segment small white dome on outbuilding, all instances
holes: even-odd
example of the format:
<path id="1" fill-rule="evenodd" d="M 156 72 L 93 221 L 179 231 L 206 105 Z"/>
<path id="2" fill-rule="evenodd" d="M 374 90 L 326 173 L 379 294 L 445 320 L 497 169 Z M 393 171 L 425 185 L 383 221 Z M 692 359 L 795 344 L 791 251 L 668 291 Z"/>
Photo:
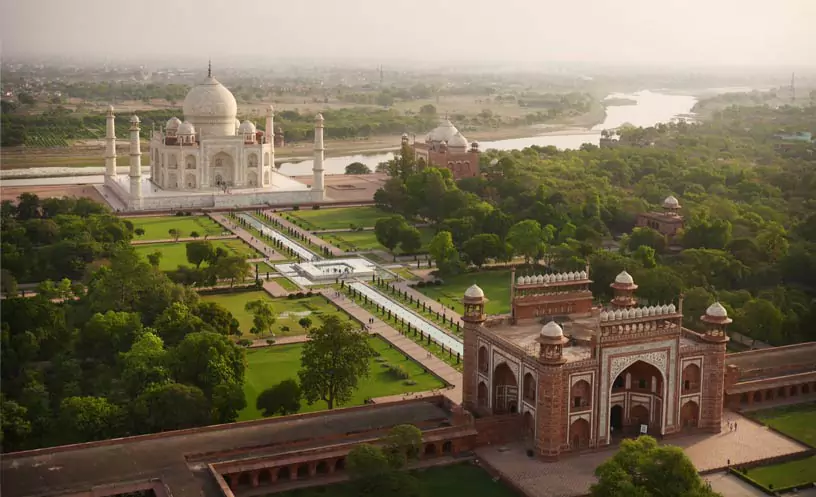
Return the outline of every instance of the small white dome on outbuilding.
<path id="1" fill-rule="evenodd" d="M 256 129 L 255 124 L 248 120 L 244 120 L 241 124 L 238 130 L 239 134 L 256 134 Z"/>
<path id="2" fill-rule="evenodd" d="M 167 121 L 165 126 L 166 130 L 172 131 L 173 130 L 178 130 L 179 127 L 182 123 L 180 119 L 174 116 Z"/>
<path id="3" fill-rule="evenodd" d="M 553 321 L 550 321 L 541 328 L 540 334 L 542 337 L 553 338 L 558 338 L 563 337 L 563 331 L 562 327 Z"/>
<path id="4" fill-rule="evenodd" d="M 466 290 L 464 296 L 467 298 L 477 299 L 486 297 L 483 291 L 477 284 L 473 284 Z"/>
<path id="5" fill-rule="evenodd" d="M 727 318 L 728 316 L 727 311 L 724 306 L 722 306 L 719 302 L 715 302 L 715 303 L 708 307 L 706 311 L 706 315 L 713 317 L 720 318 Z"/>
<path id="6" fill-rule="evenodd" d="M 137 115 L 134 114 L 131 118 L 130 121 L 132 124 L 139 124 L 140 122 L 140 120 Z"/>
<path id="7" fill-rule="evenodd" d="M 631 275 L 625 270 L 624 270 L 616 276 L 615 281 L 615 283 L 631 285 L 635 283 Z"/>
<path id="8" fill-rule="evenodd" d="M 675 209 L 680 208 L 680 204 L 677 198 L 673 196 L 670 195 L 664 199 L 663 204 L 662 204 L 664 208 L 671 209 Z"/>
<path id="9" fill-rule="evenodd" d="M 186 121 L 179 125 L 178 130 L 178 135 L 191 135 L 195 134 L 195 129 L 192 123 Z"/>

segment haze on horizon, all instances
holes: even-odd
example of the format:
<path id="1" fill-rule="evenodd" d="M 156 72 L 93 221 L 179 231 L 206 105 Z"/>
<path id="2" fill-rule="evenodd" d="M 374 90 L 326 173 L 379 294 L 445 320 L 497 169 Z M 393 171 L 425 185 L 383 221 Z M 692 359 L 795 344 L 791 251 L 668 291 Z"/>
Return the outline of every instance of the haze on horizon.
<path id="1" fill-rule="evenodd" d="M 310 1 L 246 0 L 231 3 L 220 0 L 147 0 L 125 3 L 114 0 L 0 0 L 0 33 L 3 56 L 69 56 L 134 61 L 141 59 L 197 62 L 211 56 L 215 65 L 241 57 L 261 61 L 288 59 L 411 61 L 475 63 L 490 61 L 511 62 L 541 61 L 669 66 L 816 66 L 816 33 L 812 30 L 816 14 L 816 0 L 633 0 L 579 0 L 563 1 L 541 0 L 417 0 L 407 3 L 379 0 L 314 0 Z"/>

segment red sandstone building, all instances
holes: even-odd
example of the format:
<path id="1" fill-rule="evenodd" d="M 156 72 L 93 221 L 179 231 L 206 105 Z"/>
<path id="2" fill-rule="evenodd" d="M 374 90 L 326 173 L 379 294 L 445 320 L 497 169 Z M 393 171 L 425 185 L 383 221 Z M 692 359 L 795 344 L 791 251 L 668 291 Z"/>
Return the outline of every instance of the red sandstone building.
<path id="1" fill-rule="evenodd" d="M 639 214 L 636 221 L 636 226 L 641 227 L 648 227 L 653 229 L 664 235 L 670 244 L 684 227 L 684 217 L 680 214 L 681 206 L 678 200 L 673 196 L 669 196 L 663 201 L 663 212 L 649 212 Z"/>
<path id="2" fill-rule="evenodd" d="M 469 145 L 467 140 L 447 118 L 440 122 L 439 126 L 428 134 L 424 143 L 413 142 L 412 146 L 417 160 L 421 159 L 429 166 L 449 169 L 456 180 L 467 177 L 473 177 L 479 175 L 479 157 L 480 153 L 478 143 L 474 142 Z M 408 135 L 404 134 L 402 139 L 405 144 L 408 140 Z"/>

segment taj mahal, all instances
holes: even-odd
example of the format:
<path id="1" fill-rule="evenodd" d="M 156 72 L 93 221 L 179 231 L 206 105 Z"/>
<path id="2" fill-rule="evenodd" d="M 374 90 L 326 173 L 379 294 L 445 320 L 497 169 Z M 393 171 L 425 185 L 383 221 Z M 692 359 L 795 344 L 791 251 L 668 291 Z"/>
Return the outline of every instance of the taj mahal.
<path id="1" fill-rule="evenodd" d="M 114 107 L 108 107 L 106 129 L 105 181 L 99 188 L 112 206 L 130 211 L 217 207 L 237 207 L 317 202 L 324 200 L 323 141 L 323 117 L 318 113 L 315 118 L 315 132 L 313 178 L 311 187 L 278 173 L 275 166 L 274 113 L 273 106 L 268 106 L 265 113 L 265 131 L 260 130 L 249 120 L 239 121 L 237 103 L 232 93 L 214 78 L 210 66 L 206 79 L 188 92 L 183 104 L 184 120 L 172 116 L 162 128 L 153 131 L 149 141 L 149 178 L 142 175 L 140 118 L 134 114 L 130 119 L 129 175 L 116 175 L 117 162 Z"/>

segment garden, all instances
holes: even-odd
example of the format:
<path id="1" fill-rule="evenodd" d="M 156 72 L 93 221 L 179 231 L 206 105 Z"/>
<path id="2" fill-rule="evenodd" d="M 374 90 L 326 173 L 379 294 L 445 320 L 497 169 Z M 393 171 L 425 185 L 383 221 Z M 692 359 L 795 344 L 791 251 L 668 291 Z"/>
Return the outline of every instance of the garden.
<path id="1" fill-rule="evenodd" d="M 425 372 L 424 368 L 380 337 L 370 337 L 370 344 L 378 355 L 371 361 L 369 376 L 360 380 L 358 387 L 346 407 L 362 405 L 366 399 L 403 393 L 427 391 L 445 387 L 444 383 L 430 372 Z M 260 348 L 247 351 L 248 365 L 245 378 L 244 391 L 247 403 L 247 407 L 239 413 L 239 421 L 261 418 L 261 413 L 256 407 L 256 400 L 260 393 L 284 380 L 297 379 L 303 343 Z M 299 412 L 311 412 L 323 410 L 327 407 L 325 401 L 318 401 L 311 405 L 303 402 Z M 391 372 L 398 369 L 408 375 L 407 379 Z"/>
<path id="2" fill-rule="evenodd" d="M 786 435 L 810 446 L 816 446 L 816 403 L 809 403 L 768 409 L 749 413 L 751 417 Z M 809 457 L 750 469 L 744 474 L 749 478 L 769 489 L 779 489 L 806 485 L 816 481 L 816 456 Z"/>
<path id="3" fill-rule="evenodd" d="M 486 308 L 486 313 L 492 315 L 510 313 L 510 271 L 504 270 L 496 270 L 494 271 L 486 271 L 472 272 L 446 277 L 441 285 L 428 284 L 420 286 L 414 286 L 416 290 L 461 314 L 464 310 L 461 303 L 465 290 L 473 284 L 477 284 L 484 292 L 487 299 Z"/>
<path id="4" fill-rule="evenodd" d="M 134 246 L 135 252 L 146 259 L 148 254 L 158 251 L 162 254 L 159 265 L 159 269 L 163 271 L 169 271 L 176 270 L 180 265 L 193 266 L 188 262 L 186 247 L 187 243 L 182 242 L 176 243 L 166 243 L 142 244 Z M 239 239 L 218 239 L 214 240 L 209 240 L 214 249 L 222 248 L 226 250 L 230 256 L 239 256 L 245 259 L 257 258 L 262 256 L 259 252 Z"/>
<path id="5" fill-rule="evenodd" d="M 421 489 L 421 495 L 428 497 L 444 497 L 462 495 L 470 497 L 516 497 L 518 494 L 500 482 L 494 480 L 486 471 L 472 464 L 461 463 L 418 470 L 412 472 L 418 479 Z M 335 485 L 320 487 L 304 488 L 276 494 L 277 497 L 356 497 L 360 494 L 356 487 L 348 483 L 341 483 Z"/>
<path id="6" fill-rule="evenodd" d="M 240 330 L 245 337 L 250 338 L 253 318 L 252 314 L 245 309 L 246 303 L 256 300 L 264 300 L 271 303 L 276 320 L 272 328 L 274 335 L 279 336 L 302 335 L 308 330 L 303 329 L 299 323 L 300 319 L 307 317 L 312 321 L 312 326 L 319 326 L 321 317 L 328 315 L 338 315 L 344 318 L 348 317 L 345 313 L 338 309 L 321 295 L 315 295 L 302 298 L 272 298 L 265 290 L 206 295 L 201 296 L 203 301 L 217 302 L 231 312 L 238 321 Z M 280 278 L 274 281 L 280 282 Z"/>
<path id="7" fill-rule="evenodd" d="M 125 220 L 131 222 L 136 230 L 140 228 L 146 232 L 143 235 L 134 237 L 134 240 L 159 240 L 174 239 L 169 233 L 172 228 L 178 231 L 180 237 L 190 237 L 192 232 L 196 232 L 202 238 L 206 235 L 211 236 L 220 235 L 227 230 L 207 216 L 160 216 L 158 217 L 143 217 L 125 218 Z"/>
<path id="8" fill-rule="evenodd" d="M 355 231 L 343 232 L 323 233 L 317 234 L 320 238 L 345 251 L 361 251 L 378 250 L 387 251 L 386 247 L 380 244 L 373 229 L 366 231 Z M 427 252 L 430 243 L 435 234 L 432 228 L 426 227 L 421 227 L 417 228 L 421 234 L 422 246 L 418 252 Z M 397 253 L 401 253 L 398 248 Z"/>
<path id="9" fill-rule="evenodd" d="M 391 214 L 375 207 L 350 207 L 346 208 L 303 210 L 281 212 L 282 216 L 291 222 L 295 222 L 308 231 L 322 230 L 333 230 L 363 227 L 373 227 L 378 219 L 387 217 Z"/>

